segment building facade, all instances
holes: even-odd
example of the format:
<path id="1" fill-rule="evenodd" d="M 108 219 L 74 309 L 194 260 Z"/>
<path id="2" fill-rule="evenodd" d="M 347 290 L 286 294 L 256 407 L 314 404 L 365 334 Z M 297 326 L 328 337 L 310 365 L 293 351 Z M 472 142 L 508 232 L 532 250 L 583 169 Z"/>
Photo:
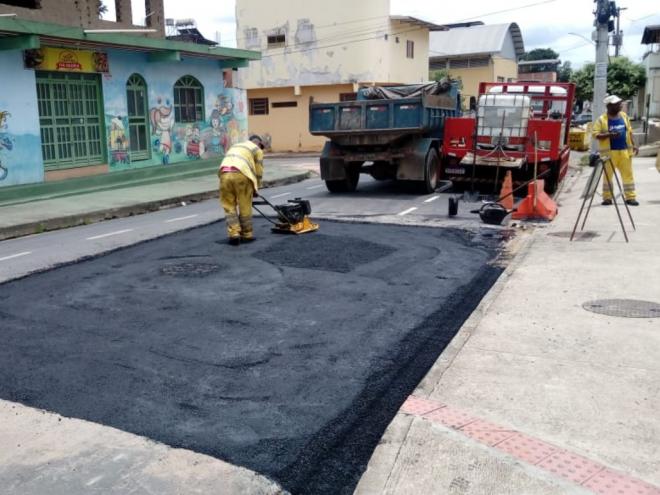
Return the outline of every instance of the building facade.
<path id="1" fill-rule="evenodd" d="M 0 16 L 0 73 L 3 77 L 0 107 L 0 187 L 28 184 L 149 167 L 169 167 L 194 161 L 217 160 L 232 143 L 247 137 L 247 104 L 245 91 L 231 87 L 231 69 L 247 65 L 248 61 L 259 57 L 258 53 L 123 34 L 91 34 L 77 28 Z"/>
<path id="2" fill-rule="evenodd" d="M 478 96 L 479 82 L 514 82 L 518 76 L 518 59 L 524 52 L 524 45 L 521 31 L 516 23 L 494 25 L 471 25 L 453 28 L 446 31 L 432 32 L 430 38 L 430 46 L 429 69 L 432 71 L 445 69 L 453 79 L 461 79 L 464 106 L 468 107 Z"/>
<path id="3" fill-rule="evenodd" d="M 644 108 L 640 113 L 648 119 L 653 118 L 660 119 L 660 25 L 646 26 L 642 38 L 642 44 L 648 45 L 649 51 L 644 55 L 643 63 L 646 73 L 646 84 L 644 92 Z"/>
<path id="4" fill-rule="evenodd" d="M 163 0 L 144 0 L 146 16 L 144 20 L 144 26 L 134 24 L 133 20 L 131 0 L 5 0 L 0 3 L 0 15 L 16 14 L 17 18 L 34 21 L 55 23 L 60 25 L 81 27 L 89 29 L 124 29 L 145 27 L 155 31 L 144 35 L 154 37 L 165 37 L 165 25 Z M 100 6 L 111 2 L 115 5 L 116 21 L 102 20 L 99 15 Z"/>
<path id="5" fill-rule="evenodd" d="M 367 85 L 420 83 L 428 80 L 428 53 L 429 31 L 443 27 L 404 16 L 390 16 L 389 0 L 368 0 L 356 3 L 349 0 L 336 0 L 319 9 L 317 4 L 303 0 L 284 0 L 277 2 L 277 9 L 264 9 L 261 0 L 236 0 L 237 44 L 240 48 L 262 51 L 262 59 L 241 70 L 240 86 L 248 90 L 250 132 L 265 134 L 273 151 L 310 151 L 321 150 L 325 138 L 311 136 L 308 131 L 308 106 L 311 101 L 330 102 L 354 98 L 359 87 Z"/>

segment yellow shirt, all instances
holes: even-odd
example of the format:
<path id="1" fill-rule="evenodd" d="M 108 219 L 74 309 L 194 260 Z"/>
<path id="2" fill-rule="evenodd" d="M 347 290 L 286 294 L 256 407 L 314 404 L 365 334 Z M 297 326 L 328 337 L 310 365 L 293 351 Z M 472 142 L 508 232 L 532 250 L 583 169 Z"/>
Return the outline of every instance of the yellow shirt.
<path id="1" fill-rule="evenodd" d="M 263 168 L 263 152 L 260 147 L 251 141 L 246 141 L 232 145 L 221 162 L 220 168 L 225 167 L 232 167 L 238 170 L 252 181 L 256 192 L 262 184 Z M 220 175 L 220 169 L 217 174 Z"/>

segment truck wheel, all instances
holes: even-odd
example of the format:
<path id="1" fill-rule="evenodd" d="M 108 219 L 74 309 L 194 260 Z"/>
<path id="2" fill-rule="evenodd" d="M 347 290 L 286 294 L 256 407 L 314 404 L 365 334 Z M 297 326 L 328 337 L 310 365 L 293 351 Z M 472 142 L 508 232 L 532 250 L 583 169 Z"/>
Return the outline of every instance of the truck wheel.
<path id="1" fill-rule="evenodd" d="M 438 181 L 440 161 L 436 149 L 431 149 L 427 154 L 424 167 L 424 180 L 420 182 L 418 189 L 422 194 L 428 194 L 432 193 L 436 190 Z"/>
<path id="2" fill-rule="evenodd" d="M 559 166 L 551 166 L 551 171 L 545 176 L 544 181 L 545 186 L 544 189 L 547 194 L 550 195 L 554 194 L 557 189 L 559 180 Z"/>
<path id="3" fill-rule="evenodd" d="M 328 191 L 332 193 L 348 193 L 353 192 L 356 190 L 359 180 L 360 171 L 359 167 L 346 167 L 346 178 L 339 180 L 327 180 L 325 181 Z"/>

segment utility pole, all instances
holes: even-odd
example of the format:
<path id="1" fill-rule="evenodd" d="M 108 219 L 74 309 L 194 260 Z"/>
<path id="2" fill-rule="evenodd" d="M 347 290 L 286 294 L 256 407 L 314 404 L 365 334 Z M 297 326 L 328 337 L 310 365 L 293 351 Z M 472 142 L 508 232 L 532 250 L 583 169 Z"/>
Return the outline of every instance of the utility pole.
<path id="1" fill-rule="evenodd" d="M 595 18 L 594 25 L 596 29 L 593 35 L 596 43 L 596 54 L 594 76 L 594 85 L 592 111 L 593 120 L 594 122 L 605 112 L 605 106 L 603 101 L 606 96 L 607 90 L 607 78 L 609 35 L 611 24 L 611 16 L 615 7 L 614 2 L 606 0 L 594 0 L 596 4 Z M 592 153 L 596 152 L 597 146 L 595 140 L 592 140 Z"/>
<path id="2" fill-rule="evenodd" d="M 620 15 L 621 11 L 627 10 L 627 8 L 616 8 L 616 28 L 615 33 L 613 36 L 613 43 L 615 47 L 615 57 L 619 57 L 620 49 L 623 43 L 623 33 L 620 29 Z"/>

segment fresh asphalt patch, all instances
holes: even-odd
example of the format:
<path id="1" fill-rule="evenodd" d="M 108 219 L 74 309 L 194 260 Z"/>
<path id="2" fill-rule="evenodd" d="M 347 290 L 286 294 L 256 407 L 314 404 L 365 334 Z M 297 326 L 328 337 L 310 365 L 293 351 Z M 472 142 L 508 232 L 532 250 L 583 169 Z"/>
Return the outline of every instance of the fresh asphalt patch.
<path id="1" fill-rule="evenodd" d="M 185 231 L 0 285 L 0 398 L 107 425 L 171 445 L 214 456 L 270 476 L 293 493 L 351 493 L 388 423 L 499 275 L 500 269 L 490 265 L 497 251 L 497 241 L 456 230 L 322 222 L 321 231 L 297 237 L 270 234 L 267 223 L 257 221 L 258 242 L 235 247 L 224 244 L 224 224 L 218 223 Z"/>

